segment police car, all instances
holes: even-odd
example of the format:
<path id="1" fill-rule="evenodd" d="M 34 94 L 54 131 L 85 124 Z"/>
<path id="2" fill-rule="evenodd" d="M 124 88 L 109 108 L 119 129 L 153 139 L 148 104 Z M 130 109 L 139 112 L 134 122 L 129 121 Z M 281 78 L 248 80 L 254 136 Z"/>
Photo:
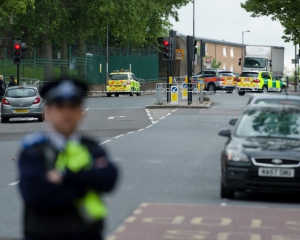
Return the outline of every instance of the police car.
<path id="1" fill-rule="evenodd" d="M 133 94 L 135 94 L 140 97 L 140 84 L 138 80 L 134 74 L 128 70 L 126 70 L 120 69 L 122 70 L 116 70 L 111 73 L 110 74 L 108 79 L 106 88 L 107 92 L 107 97 L 111 97 L 113 93 L 115 97 L 119 97 L 120 94 L 129 94 L 129 96 L 133 96 Z"/>
<path id="2" fill-rule="evenodd" d="M 256 91 L 254 92 L 261 91 L 265 92 L 270 91 L 276 91 L 280 92 L 286 90 L 286 86 L 285 83 L 283 83 L 281 79 L 276 78 L 276 77 L 272 72 L 266 71 L 250 71 L 246 72 L 242 72 L 238 79 L 237 84 L 237 90 L 239 95 L 244 95 L 248 91 Z"/>

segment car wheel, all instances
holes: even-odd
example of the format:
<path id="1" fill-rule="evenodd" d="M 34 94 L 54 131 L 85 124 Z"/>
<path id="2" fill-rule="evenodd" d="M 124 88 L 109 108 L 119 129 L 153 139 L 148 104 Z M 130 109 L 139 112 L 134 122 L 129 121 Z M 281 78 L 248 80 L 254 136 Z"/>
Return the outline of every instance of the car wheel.
<path id="1" fill-rule="evenodd" d="M 212 83 L 211 82 L 208 86 L 208 91 L 210 92 L 214 92 L 215 94 L 216 90 L 216 86 Z"/>
<path id="2" fill-rule="evenodd" d="M 1 119 L 1 123 L 7 123 L 9 119 L 5 117 L 2 117 Z"/>
<path id="3" fill-rule="evenodd" d="M 282 86 L 280 91 L 282 92 L 286 92 L 286 86 L 282 85 L 284 86 Z"/>
<path id="4" fill-rule="evenodd" d="M 238 95 L 243 96 L 245 95 L 245 92 L 244 91 L 240 91 L 239 90 Z"/>
<path id="5" fill-rule="evenodd" d="M 111 93 L 107 93 L 107 97 L 111 97 Z"/>
<path id="6" fill-rule="evenodd" d="M 224 187 L 222 183 L 221 182 L 220 197 L 222 198 L 233 199 L 234 197 L 235 192 L 232 190 L 228 190 L 228 188 Z"/>
<path id="7" fill-rule="evenodd" d="M 44 118 L 42 114 L 39 118 L 38 116 L 38 122 L 43 122 L 44 120 Z"/>
<path id="8" fill-rule="evenodd" d="M 133 96 L 133 93 L 131 92 L 130 91 L 129 96 Z"/>
<path id="9" fill-rule="evenodd" d="M 234 91 L 232 90 L 227 90 L 226 93 L 232 93 Z"/>
<path id="10" fill-rule="evenodd" d="M 135 94 L 138 96 L 141 96 L 141 93 L 139 92 Z"/>
<path id="11" fill-rule="evenodd" d="M 268 88 L 265 84 L 262 89 L 263 93 L 267 93 L 268 89 Z"/>
<path id="12" fill-rule="evenodd" d="M 119 93 L 117 93 L 116 92 L 115 97 L 119 97 Z"/>

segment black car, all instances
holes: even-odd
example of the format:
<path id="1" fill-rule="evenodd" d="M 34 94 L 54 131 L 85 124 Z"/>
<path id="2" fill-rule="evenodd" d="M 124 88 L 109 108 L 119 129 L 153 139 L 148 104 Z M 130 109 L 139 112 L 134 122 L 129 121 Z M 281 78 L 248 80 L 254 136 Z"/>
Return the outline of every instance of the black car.
<path id="1" fill-rule="evenodd" d="M 244 111 L 238 119 L 231 119 L 230 124 L 235 126 L 232 132 L 228 129 L 221 129 L 219 135 L 229 137 L 221 154 L 221 176 L 221 198 L 234 198 L 235 191 L 243 191 L 250 190 L 254 191 L 291 192 L 300 192 L 300 107 L 293 105 L 272 105 L 249 105 Z"/>

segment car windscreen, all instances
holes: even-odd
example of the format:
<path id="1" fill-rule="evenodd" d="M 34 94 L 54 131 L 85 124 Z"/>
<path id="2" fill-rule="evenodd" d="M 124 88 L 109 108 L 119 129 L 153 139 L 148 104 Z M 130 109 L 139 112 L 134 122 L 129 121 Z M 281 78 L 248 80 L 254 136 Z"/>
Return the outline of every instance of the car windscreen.
<path id="1" fill-rule="evenodd" d="M 110 75 L 109 78 L 111 80 L 127 80 L 128 79 L 128 75 L 126 74 L 112 74 L 114 75 Z"/>
<path id="2" fill-rule="evenodd" d="M 286 108 L 284 105 L 279 107 L 269 107 L 258 109 L 250 109 L 245 112 L 242 116 L 235 129 L 234 135 L 238 137 L 275 137 L 296 139 L 300 139 L 300 108 Z"/>
<path id="3" fill-rule="evenodd" d="M 259 99 L 255 100 L 254 104 L 272 104 L 289 105 L 295 105 L 300 106 L 300 97 L 299 100 L 293 99 L 281 99 L 283 98 L 278 99 L 274 98 L 275 99 Z"/>
<path id="4" fill-rule="evenodd" d="M 258 73 L 254 72 L 242 72 L 240 76 L 241 77 L 246 77 L 257 78 L 258 77 Z"/>
<path id="5" fill-rule="evenodd" d="M 35 89 L 29 88 L 15 88 L 13 89 L 8 89 L 5 94 L 6 97 L 13 98 L 21 98 L 32 97 L 37 96 L 37 91 Z"/>
<path id="6" fill-rule="evenodd" d="M 244 63 L 244 67 L 251 68 L 265 68 L 266 66 L 266 59 L 262 58 L 256 58 L 250 57 L 246 57 Z"/>

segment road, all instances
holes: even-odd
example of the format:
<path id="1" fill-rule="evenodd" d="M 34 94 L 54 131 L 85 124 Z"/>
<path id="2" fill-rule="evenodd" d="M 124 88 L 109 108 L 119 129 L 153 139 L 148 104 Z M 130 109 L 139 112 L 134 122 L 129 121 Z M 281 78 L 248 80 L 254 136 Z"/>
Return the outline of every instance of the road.
<path id="1" fill-rule="evenodd" d="M 112 160 L 118 165 L 121 171 L 121 177 L 115 192 L 105 197 L 111 212 L 107 221 L 106 234 L 110 240 L 169 239 L 208 239 L 229 240 L 246 239 L 257 240 L 261 239 L 286 240 L 300 239 L 298 235 L 300 228 L 298 206 L 299 196 L 284 194 L 269 194 L 237 193 L 235 200 L 219 199 L 220 173 L 220 153 L 226 139 L 216 135 L 221 127 L 229 127 L 228 121 L 241 113 L 250 95 L 225 94 L 217 93 L 209 96 L 215 102 L 210 109 L 153 109 L 146 111 L 145 106 L 155 102 L 155 95 L 147 95 L 139 97 L 120 96 L 119 98 L 88 98 L 84 110 L 86 117 L 80 129 L 83 133 L 91 135 L 108 150 Z M 0 145 L 2 165 L 0 171 L 0 200 L 1 206 L 0 223 L 0 237 L 20 238 L 21 234 L 21 203 L 17 190 L 17 177 L 15 160 L 19 146 L 20 137 L 35 130 L 48 130 L 47 124 L 30 121 L 14 121 L 8 124 L 2 124 L 0 131 Z M 238 232 L 243 235 L 234 235 L 232 231 Z"/>

